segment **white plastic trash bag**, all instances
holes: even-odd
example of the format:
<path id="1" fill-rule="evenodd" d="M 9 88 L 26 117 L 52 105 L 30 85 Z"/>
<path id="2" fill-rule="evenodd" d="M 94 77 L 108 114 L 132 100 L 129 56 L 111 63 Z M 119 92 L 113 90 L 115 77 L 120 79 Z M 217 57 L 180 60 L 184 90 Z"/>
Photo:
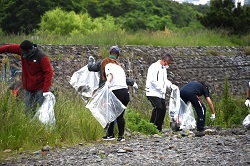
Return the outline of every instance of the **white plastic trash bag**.
<path id="1" fill-rule="evenodd" d="M 50 92 L 50 94 L 48 94 L 40 108 L 38 110 L 34 117 L 34 118 L 38 118 L 43 124 L 54 126 L 56 122 L 55 118 L 54 109 L 55 102 L 56 102 L 54 94 Z"/>
<path id="2" fill-rule="evenodd" d="M 180 108 L 180 92 L 178 87 L 177 89 L 173 90 L 172 89 L 171 95 L 169 101 L 169 113 L 170 121 L 174 121 L 177 122 L 179 112 Z"/>
<path id="3" fill-rule="evenodd" d="M 103 128 L 107 128 L 107 126 L 117 118 L 126 108 L 121 102 L 113 93 L 113 92 L 109 90 L 108 85 L 107 87 L 106 85 L 101 88 L 97 90 L 93 96 L 87 104 L 86 107 L 87 108 L 91 111 L 92 114 L 101 125 Z"/>
<path id="4" fill-rule="evenodd" d="M 250 114 L 248 114 L 243 121 L 243 125 L 245 128 L 249 128 L 250 130 Z"/>
<path id="5" fill-rule="evenodd" d="M 99 73 L 97 72 L 90 72 L 88 69 L 87 65 L 85 66 L 79 70 L 73 73 L 73 74 L 69 83 L 73 86 L 73 87 L 82 97 L 86 97 L 88 98 L 92 97 L 94 90 L 96 90 L 99 86 Z"/>
<path id="6" fill-rule="evenodd" d="M 186 105 L 185 102 L 181 99 L 180 98 L 181 105 L 179 114 L 178 119 L 179 117 L 178 121 L 180 124 L 180 129 L 184 130 L 188 130 L 193 129 L 196 127 L 196 121 L 194 117 L 193 108 L 192 110 L 192 105 L 189 101 Z"/>
<path id="7" fill-rule="evenodd" d="M 174 127 L 179 127 L 179 129 L 186 130 L 194 129 L 196 126 L 196 120 L 195 120 L 192 106 L 190 102 L 187 105 L 180 97 L 180 92 L 178 87 L 177 89 L 173 90 L 172 90 L 169 102 L 169 115 L 171 124 L 173 121 L 177 126 Z"/>

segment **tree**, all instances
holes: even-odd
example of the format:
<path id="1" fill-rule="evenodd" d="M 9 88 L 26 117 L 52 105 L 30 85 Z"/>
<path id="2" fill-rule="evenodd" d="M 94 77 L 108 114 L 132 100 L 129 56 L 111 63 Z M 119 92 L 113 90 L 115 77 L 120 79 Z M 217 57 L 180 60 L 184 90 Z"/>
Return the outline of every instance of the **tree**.
<path id="1" fill-rule="evenodd" d="M 241 7 L 240 4 L 236 9 L 232 0 L 213 0 L 211 1 L 210 2 L 210 7 L 207 13 L 203 16 L 199 18 L 199 19 L 204 26 L 208 28 L 219 28 L 226 29 L 230 31 L 235 34 L 241 34 L 248 33 L 250 29 L 250 17 L 249 19 L 250 14 L 249 12 L 250 10 L 248 6 Z"/>
<path id="2" fill-rule="evenodd" d="M 81 11 L 80 4 L 81 0 L 71 0 L 67 1 L 61 0 L 56 1 L 44 0 L 1 0 L 0 3 L 1 8 L 0 11 L 0 17 L 1 27 L 4 33 L 15 33 L 13 34 L 23 33 L 28 34 L 33 32 L 33 30 L 38 28 L 38 24 L 40 23 L 40 19 L 43 14 L 47 11 L 57 6 L 61 7 L 66 10 L 75 10 L 79 12 Z"/>

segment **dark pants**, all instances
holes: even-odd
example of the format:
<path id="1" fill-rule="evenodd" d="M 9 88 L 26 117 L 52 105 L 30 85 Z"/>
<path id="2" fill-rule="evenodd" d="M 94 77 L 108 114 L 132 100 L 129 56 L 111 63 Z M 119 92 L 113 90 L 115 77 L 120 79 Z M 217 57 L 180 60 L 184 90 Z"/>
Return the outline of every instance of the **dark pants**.
<path id="1" fill-rule="evenodd" d="M 194 107 L 198 118 L 197 123 L 197 131 L 202 131 L 204 130 L 206 115 L 206 109 L 204 105 L 195 94 L 190 93 L 185 91 L 180 91 L 180 96 L 182 100 L 186 103 L 189 101 L 193 106 Z"/>
<path id="2" fill-rule="evenodd" d="M 129 95 L 128 89 L 117 89 L 119 90 L 114 90 L 112 91 L 115 95 L 122 103 L 125 106 L 127 106 L 130 100 Z M 121 137 L 124 135 L 125 126 L 125 122 L 124 115 L 125 110 L 124 110 L 121 115 L 118 116 L 116 120 L 118 127 L 118 136 Z M 109 127 L 108 130 L 107 134 L 110 135 L 108 136 L 114 135 L 114 122 L 112 122 Z"/>
<path id="3" fill-rule="evenodd" d="M 44 100 L 43 94 L 43 90 L 36 91 L 32 92 L 30 92 L 26 90 L 24 91 L 25 113 L 28 115 L 34 116 L 36 112 L 37 104 L 39 104 L 41 106 Z"/>
<path id="4" fill-rule="evenodd" d="M 162 131 L 162 127 L 164 120 L 166 112 L 166 106 L 165 99 L 163 99 L 156 97 L 151 96 L 147 96 L 148 99 L 151 103 L 153 107 L 153 109 L 151 117 L 150 122 L 157 126 L 157 129 L 160 131 Z"/>

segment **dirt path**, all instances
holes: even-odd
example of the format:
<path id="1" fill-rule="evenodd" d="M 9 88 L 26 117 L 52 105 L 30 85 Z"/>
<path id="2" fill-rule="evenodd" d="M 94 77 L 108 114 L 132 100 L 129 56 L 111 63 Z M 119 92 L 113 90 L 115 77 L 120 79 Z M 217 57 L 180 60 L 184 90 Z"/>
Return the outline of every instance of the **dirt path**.
<path id="1" fill-rule="evenodd" d="M 17 159 L 8 158 L 4 161 L 0 162 L 0 165 L 16 165 L 20 166 L 27 165 L 35 165 L 39 166 L 52 165 L 97 165 L 138 165 L 136 166 L 145 165 L 151 166 L 154 165 L 177 165 L 175 166 L 184 165 L 225 165 L 229 166 L 242 165 L 240 166 L 250 165 L 250 131 L 242 129 L 232 129 L 230 130 L 222 130 L 211 135 L 207 135 L 203 137 L 194 137 L 193 134 L 188 135 L 181 133 L 173 133 L 170 131 L 166 131 L 162 137 L 147 136 L 141 135 L 134 136 L 127 138 L 125 142 L 112 141 L 108 142 L 101 141 L 94 144 L 88 145 L 80 144 L 74 147 L 55 149 L 51 149 L 47 152 L 36 151 L 29 154 L 21 154 L 15 157 Z"/>

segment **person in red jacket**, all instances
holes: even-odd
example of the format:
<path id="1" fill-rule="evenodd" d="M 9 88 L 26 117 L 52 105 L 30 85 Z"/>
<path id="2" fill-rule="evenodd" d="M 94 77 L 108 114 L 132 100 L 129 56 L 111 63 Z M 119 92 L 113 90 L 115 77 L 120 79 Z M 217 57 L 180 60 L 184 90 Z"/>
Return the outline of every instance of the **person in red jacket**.
<path id="1" fill-rule="evenodd" d="M 42 51 L 37 47 L 37 45 L 28 40 L 24 40 L 21 44 L 12 44 L 4 45 L 0 47 L 0 54 L 3 53 L 10 53 L 17 54 L 21 56 L 22 71 L 22 82 L 24 90 L 25 113 L 29 114 L 34 115 L 36 110 L 37 104 L 42 105 L 42 104 L 44 100 L 49 93 L 52 82 L 53 72 L 49 57 Z"/>

